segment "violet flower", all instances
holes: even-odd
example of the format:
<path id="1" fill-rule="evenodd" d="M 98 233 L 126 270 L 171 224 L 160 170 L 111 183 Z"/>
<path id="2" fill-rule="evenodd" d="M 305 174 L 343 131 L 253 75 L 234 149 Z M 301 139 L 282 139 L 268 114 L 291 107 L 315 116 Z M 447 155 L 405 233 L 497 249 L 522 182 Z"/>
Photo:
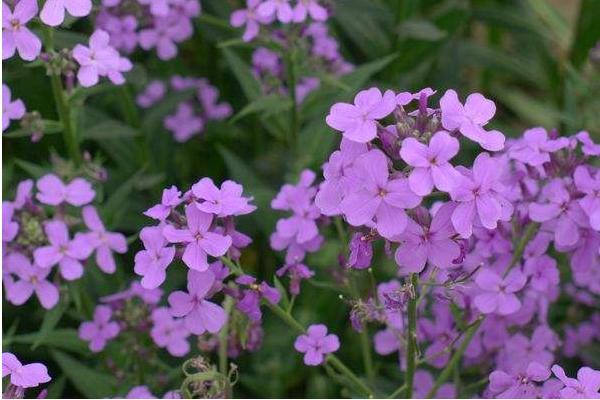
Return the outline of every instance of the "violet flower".
<path id="1" fill-rule="evenodd" d="M 210 230 L 213 219 L 213 215 L 203 212 L 198 209 L 196 204 L 188 204 L 185 209 L 187 223 L 187 227 L 183 229 L 178 229 L 171 225 L 166 225 L 163 230 L 163 234 L 168 241 L 172 243 L 185 243 L 185 250 L 182 258 L 184 262 L 189 268 L 204 272 L 208 269 L 207 254 L 215 257 L 219 257 L 224 255 L 232 244 L 231 236 L 218 234 Z"/>
<path id="2" fill-rule="evenodd" d="M 179 142 L 184 142 L 188 140 L 192 137 L 201 133 L 204 128 L 204 120 L 199 116 L 195 114 L 192 105 L 186 102 L 182 102 L 178 106 L 175 113 L 167 116 L 164 120 L 163 126 L 172 132 L 175 140 Z"/>
<path id="3" fill-rule="evenodd" d="M 583 367 L 578 370 L 577 375 L 577 379 L 567 377 L 562 367 L 556 364 L 551 368 L 554 375 L 566 386 L 559 391 L 561 398 L 570 399 L 600 398 L 600 371 L 594 370 L 588 367 Z"/>
<path id="4" fill-rule="evenodd" d="M 172 356 L 179 357 L 183 356 L 189 352 L 190 346 L 187 339 L 191 333 L 186 329 L 184 319 L 174 319 L 167 308 L 161 307 L 153 311 L 151 317 L 154 324 L 150 333 L 152 338 L 156 345 L 167 350 Z"/>
<path id="5" fill-rule="evenodd" d="M 45 223 L 44 230 L 50 244 L 36 249 L 34 252 L 35 263 L 42 268 L 49 268 L 57 264 L 59 265 L 61 276 L 67 280 L 72 280 L 79 279 L 83 274 L 83 266 L 80 261 L 88 258 L 93 250 L 86 241 L 80 237 L 76 237 L 72 240 L 69 239 L 69 233 L 66 224 L 58 219 Z"/>
<path id="6" fill-rule="evenodd" d="M 92 7 L 92 0 L 47 0 L 44 5 L 40 14 L 41 21 L 52 27 L 60 25 L 64 21 L 65 15 L 65 10 L 71 15 L 75 17 L 84 17 L 90 14 Z"/>
<path id="7" fill-rule="evenodd" d="M 39 179 L 36 184 L 38 191 L 36 195 L 37 200 L 45 204 L 56 206 L 65 202 L 78 207 L 90 203 L 94 198 L 96 194 L 92 188 L 91 184 L 82 178 L 75 178 L 66 185 L 54 174 L 48 174 Z"/>
<path id="8" fill-rule="evenodd" d="M 6 352 L 2 352 L 2 377 L 10 376 L 10 380 L 11 384 L 22 388 L 36 387 L 42 383 L 48 383 L 51 379 L 48 373 L 46 366 L 40 363 L 22 364 L 13 353 Z"/>
<path id="9" fill-rule="evenodd" d="M 10 125 L 10 120 L 21 120 L 25 113 L 25 106 L 22 100 L 18 99 L 13 101 L 11 99 L 11 92 L 8 86 L 2 83 L 2 131 L 4 132 Z M 3 36 L 3 40 L 7 36 Z"/>
<path id="10" fill-rule="evenodd" d="M 23 304 L 35 293 L 43 308 L 48 310 L 53 308 L 58 303 L 59 297 L 59 289 L 47 279 L 48 276 L 52 270 L 45 268 L 41 268 L 35 265 L 32 265 L 28 258 L 20 253 L 12 253 L 4 259 L 4 265 L 19 278 L 7 288 L 7 298 L 9 302 L 17 306 Z"/>
<path id="11" fill-rule="evenodd" d="M 119 323 L 111 321 L 112 313 L 111 307 L 100 305 L 95 308 L 93 320 L 84 322 L 80 325 L 78 333 L 80 338 L 89 342 L 89 347 L 91 351 L 95 353 L 100 351 L 105 347 L 107 342 L 117 337 L 120 331 Z"/>
<path id="12" fill-rule="evenodd" d="M 371 142 L 377 135 L 377 120 L 384 118 L 392 112 L 396 105 L 394 93 L 389 89 L 382 95 L 381 91 L 377 88 L 370 88 L 370 89 L 359 92 L 354 99 L 354 104 L 342 103 L 338 103 L 332 106 L 326 120 L 327 124 L 331 127 L 342 132 L 345 138 L 358 142 L 363 143 Z"/>
<path id="13" fill-rule="evenodd" d="M 494 115 L 496 110 L 494 102 L 485 98 L 482 94 L 475 93 L 468 96 L 464 105 L 460 103 L 457 94 L 454 90 L 447 90 L 440 100 L 441 116 L 441 121 L 444 128 L 450 131 L 457 130 L 466 137 L 478 143 L 485 149 L 491 151 L 498 151 L 503 149 L 505 138 L 501 132 L 495 130 L 487 131 L 483 128 Z"/>
<path id="14" fill-rule="evenodd" d="M 340 347 L 340 343 L 336 334 L 327 334 L 327 327 L 322 324 L 313 324 L 308 327 L 306 334 L 298 336 L 294 344 L 295 349 L 299 352 L 304 353 L 304 363 L 309 366 L 316 366 L 322 364 L 325 360 L 326 355 L 337 351 Z"/>
<path id="15" fill-rule="evenodd" d="M 480 271 L 477 275 L 475 281 L 478 286 L 484 292 L 475 296 L 474 301 L 475 306 L 484 314 L 497 313 L 501 315 L 508 315 L 514 313 L 520 309 L 521 303 L 517 296 L 513 293 L 520 291 L 525 285 L 528 279 L 517 269 L 513 269 L 504 279 L 496 273 L 487 268 Z"/>
<path id="16" fill-rule="evenodd" d="M 252 198 L 242 197 L 243 186 L 230 180 L 224 181 L 219 189 L 210 178 L 203 178 L 192 186 L 192 192 L 198 201 L 196 205 L 200 211 L 207 213 L 213 214 L 218 217 L 236 216 L 248 214 L 256 210 L 256 206 L 249 204 Z"/>
<path id="17" fill-rule="evenodd" d="M 172 210 L 176 207 L 182 202 L 181 193 L 174 185 L 169 188 L 163 190 L 162 194 L 161 203 L 154 206 L 144 212 L 144 215 L 155 219 L 160 221 L 164 221 L 170 215 Z"/>
<path id="18" fill-rule="evenodd" d="M 39 38 L 27 28 L 26 24 L 37 15 L 38 9 L 38 5 L 36 0 L 20 0 L 14 7 L 12 12 L 6 3 L 2 2 L 2 59 L 4 60 L 12 57 L 17 51 L 21 59 L 28 61 L 36 60 L 41 50 L 41 42 Z"/>
<path id="19" fill-rule="evenodd" d="M 91 232 L 77 234 L 84 240 L 96 251 L 96 263 L 103 272 L 110 274 L 115 272 L 116 266 L 112 251 L 122 254 L 127 251 L 127 242 L 125 236 L 120 233 L 108 232 L 104 226 L 96 210 L 93 206 L 87 206 L 82 209 L 82 216 L 85 224 Z"/>
<path id="20" fill-rule="evenodd" d="M 167 246 L 167 241 L 163 235 L 161 227 L 144 227 L 140 233 L 140 238 L 144 245 L 144 249 L 136 253 L 134 270 L 136 274 L 142 276 L 141 285 L 147 289 L 154 289 L 160 286 L 164 281 L 166 277 L 166 268 L 170 265 L 174 258 L 176 250 L 173 246 Z"/>
<path id="21" fill-rule="evenodd" d="M 193 334 L 200 335 L 207 331 L 211 333 L 215 333 L 219 331 L 226 322 L 227 316 L 224 309 L 215 303 L 206 300 L 206 297 L 214 283 L 215 277 L 213 273 L 209 271 L 202 272 L 190 270 L 187 277 L 187 292 L 180 291 L 176 291 L 170 294 L 168 298 L 171 314 L 176 317 L 183 317 L 186 328 Z"/>

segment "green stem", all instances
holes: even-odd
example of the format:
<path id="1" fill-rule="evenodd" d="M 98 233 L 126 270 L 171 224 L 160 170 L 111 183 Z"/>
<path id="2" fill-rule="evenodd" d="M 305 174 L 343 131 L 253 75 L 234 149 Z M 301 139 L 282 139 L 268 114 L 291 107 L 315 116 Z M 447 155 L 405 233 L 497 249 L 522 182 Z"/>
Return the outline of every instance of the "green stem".
<path id="1" fill-rule="evenodd" d="M 219 370 L 224 376 L 228 376 L 228 358 L 227 354 L 228 348 L 228 344 L 229 324 L 231 316 L 231 310 L 233 306 L 233 299 L 227 295 L 225 298 L 224 307 L 225 311 L 228 316 L 227 323 L 223 327 L 219 333 L 219 346 L 218 350 L 219 362 Z"/>
<path id="2" fill-rule="evenodd" d="M 431 389 L 428 393 L 426 397 L 429 398 L 433 398 L 438 390 L 450 377 L 454 370 L 458 365 L 461 359 L 463 354 L 479 328 L 484 318 L 483 316 L 480 316 L 476 322 L 469 328 L 465 337 L 465 338 L 451 358 L 447 365 L 441 373 Z"/>
<path id="3" fill-rule="evenodd" d="M 335 368 L 343 375 L 364 395 L 368 397 L 373 397 L 372 391 L 341 361 L 335 355 L 329 354 L 326 361 Z M 295 330 L 300 334 L 305 334 L 305 328 L 289 314 L 277 305 L 271 303 L 267 301 L 265 303 L 272 312 L 289 326 Z"/>
<path id="4" fill-rule="evenodd" d="M 298 107 L 298 102 L 296 88 L 297 81 L 296 60 L 296 53 L 292 48 L 292 52 L 286 53 L 287 80 L 287 84 L 292 104 L 290 123 L 290 136 L 289 143 L 290 149 L 295 157 L 297 156 L 296 152 L 298 144 L 299 118 Z"/>
<path id="5" fill-rule="evenodd" d="M 405 380 L 406 392 L 406 398 L 412 398 L 413 390 L 413 383 L 416 364 L 417 338 L 416 328 L 417 312 L 417 298 L 418 274 L 412 273 L 410 276 L 411 285 L 410 296 L 408 304 L 408 327 L 407 350 L 407 367 Z"/>
<path id="6" fill-rule="evenodd" d="M 406 386 L 407 385 L 403 384 L 400 386 L 386 398 L 391 399 L 392 399 L 396 398 L 402 394 L 406 390 Z"/>
<path id="7" fill-rule="evenodd" d="M 373 386 L 375 382 L 375 372 L 373 366 L 373 359 L 371 350 L 370 339 L 368 333 L 366 325 L 363 330 L 359 333 L 361 350 L 364 370 L 370 385 Z M 350 270 L 349 283 L 351 295 L 356 299 L 360 299 L 360 295 L 355 278 L 354 274 Z"/>
<path id="8" fill-rule="evenodd" d="M 52 89 L 58 115 L 62 125 L 63 140 L 68 152 L 69 156 L 76 166 L 80 165 L 82 161 L 78 138 L 74 126 L 66 94 L 64 90 L 60 75 L 52 71 L 50 75 Z M 45 25 L 44 30 L 45 48 L 47 52 L 53 52 L 53 30 Z"/>
<path id="9" fill-rule="evenodd" d="M 504 275 L 506 276 L 513 267 L 520 261 L 523 254 L 526 246 L 536 233 L 540 225 L 536 223 L 530 223 L 527 227 L 521 239 L 515 248 L 511 262 Z"/>

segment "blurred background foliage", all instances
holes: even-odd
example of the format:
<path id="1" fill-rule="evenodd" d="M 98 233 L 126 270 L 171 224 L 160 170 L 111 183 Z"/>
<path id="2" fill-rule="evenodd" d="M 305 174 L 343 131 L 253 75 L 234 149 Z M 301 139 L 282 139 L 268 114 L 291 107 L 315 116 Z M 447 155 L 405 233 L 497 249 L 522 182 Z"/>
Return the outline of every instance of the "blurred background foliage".
<path id="1" fill-rule="evenodd" d="M 150 221 L 140 213 L 159 200 L 162 188 L 174 184 L 184 189 L 205 175 L 219 181 L 229 178 L 242 182 L 260 208 L 251 216 L 240 218 L 240 228 L 255 239 L 241 260 L 246 270 L 270 281 L 283 258 L 269 249 L 268 239 L 278 215 L 269 208 L 270 201 L 283 182 L 295 180 L 300 170 L 310 167 L 317 172 L 339 141 L 339 136 L 326 126 L 324 118 L 333 102 L 350 100 L 359 89 L 375 85 L 383 89 L 407 90 L 455 88 L 462 95 L 479 91 L 496 102 L 498 110 L 492 125 L 509 136 L 520 135 L 525 128 L 540 125 L 569 135 L 586 129 L 596 141 L 600 140 L 600 69 L 591 60 L 591 52 L 600 38 L 600 0 L 335 0 L 330 30 L 339 40 L 343 56 L 357 67 L 353 72 L 340 78 L 321 76 L 322 84 L 298 108 L 297 135 L 290 138 L 292 105 L 288 98 L 263 96 L 249 68 L 253 44 L 242 43 L 239 31 L 228 26 L 229 14 L 243 2 L 230 0 L 202 0 L 203 13 L 195 22 L 195 37 L 182 44 L 178 58 L 164 63 L 153 54 L 139 52 L 134 55 L 135 67 L 125 88 L 102 84 L 92 89 L 80 91 L 70 99 L 76 110 L 82 147 L 109 173 L 99 197 L 100 208 L 109 228 L 122 231 L 130 238 L 130 252 L 121 258 L 117 275 L 107 277 L 90 265 L 83 279 L 70 285 L 69 293 L 55 310 L 45 313 L 33 302 L 18 308 L 3 303 L 4 342 L 24 357 L 48 362 L 54 374 L 49 396 L 81 396 L 103 397 L 126 393 L 130 386 L 120 385 L 105 369 L 102 355 L 92 355 L 75 335 L 79 321 L 90 318 L 97 297 L 123 289 L 133 275 L 133 255 L 138 248 L 137 232 Z M 322 370 L 305 367 L 292 349 L 293 334 L 278 321 L 267 315 L 263 350 L 234 360 L 240 368 L 240 380 L 235 389 L 236 397 L 327 397 L 345 395 Z M 179 145 L 162 126 L 162 120 L 188 93 L 176 93 L 148 112 L 131 109 L 129 101 L 150 79 L 167 78 L 174 74 L 207 78 L 221 91 L 221 98 L 233 104 L 235 116 L 227 122 L 210 122 L 203 137 Z M 342 338 L 341 357 L 362 374 L 360 356 L 353 345 L 360 339 L 347 324 L 348 308 L 330 282 L 337 266 L 340 242 L 331 237 L 322 251 L 308 258 L 308 264 L 318 272 L 315 281 L 305 286 L 293 309 L 302 323 L 324 322 Z M 67 158 L 61 138 L 50 129 L 39 143 L 33 143 L 14 127 L 3 138 L 3 198 L 12 198 L 16 185 L 22 178 L 37 177 L 53 168 L 68 176 L 82 173 L 59 157 Z M 43 68 L 23 65 L 13 59 L 4 65 L 4 81 L 30 110 L 38 110 L 46 120 L 56 120 L 49 81 Z M 396 356 L 376 357 L 379 390 L 390 393 L 400 380 Z M 57 47 L 83 43 L 92 28 L 89 21 L 82 20 L 56 34 Z M 166 381 L 146 382 L 159 394 L 180 384 L 177 360 L 165 361 Z M 180 286 L 184 280 L 184 267 L 171 266 L 165 290 Z M 375 268 L 378 280 L 392 277 L 394 267 L 380 259 L 381 268 Z M 311 72 L 311 66 L 296 57 L 298 72 Z M 117 358 L 122 349 L 114 342 L 105 353 Z"/>

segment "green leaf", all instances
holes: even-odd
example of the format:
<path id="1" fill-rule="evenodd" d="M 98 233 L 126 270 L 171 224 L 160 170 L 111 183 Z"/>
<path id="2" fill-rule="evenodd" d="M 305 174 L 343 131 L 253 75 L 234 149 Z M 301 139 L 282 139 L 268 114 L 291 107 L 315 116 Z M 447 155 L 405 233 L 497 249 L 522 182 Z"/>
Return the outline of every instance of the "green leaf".
<path id="1" fill-rule="evenodd" d="M 287 111 L 291 108 L 292 104 L 289 98 L 285 98 L 278 95 L 272 95 L 268 96 L 262 97 L 252 101 L 233 117 L 230 122 L 234 123 L 244 117 L 256 113 L 261 113 L 261 117 L 267 117 L 274 114 Z"/>
<path id="2" fill-rule="evenodd" d="M 540 125 L 549 128 L 558 126 L 559 122 L 562 118 L 562 114 L 552 105 L 533 98 L 518 90 L 513 88 L 507 88 L 496 84 L 493 88 L 493 92 L 498 99 L 506 106 L 523 119 L 527 123 L 535 125 Z"/>
<path id="3" fill-rule="evenodd" d="M 128 125 L 113 119 L 106 119 L 90 127 L 83 129 L 82 135 L 82 139 L 86 139 L 99 140 L 134 137 L 140 134 L 139 132 Z"/>
<path id="4" fill-rule="evenodd" d="M 252 73 L 250 67 L 232 51 L 227 48 L 223 48 L 222 51 L 225 57 L 225 58 L 248 100 L 254 100 L 260 97 L 261 93 L 260 85 Z"/>
<path id="5" fill-rule="evenodd" d="M 447 37 L 447 32 L 440 29 L 432 22 L 422 19 L 410 19 L 402 23 L 397 30 L 400 37 L 405 38 L 410 38 L 428 41 L 437 41 Z"/>
<path id="6" fill-rule="evenodd" d="M 15 158 L 14 160 L 15 164 L 28 173 L 31 177 L 35 178 L 39 178 L 47 173 L 46 169 L 39 166 L 38 165 L 21 159 Z"/>
<path id="7" fill-rule="evenodd" d="M 575 35 L 575 39 L 573 40 L 570 54 L 570 58 L 573 65 L 577 67 L 581 66 L 587 58 L 590 50 L 600 39 L 600 1 L 596 0 L 582 0 L 580 6 Z"/>
<path id="8" fill-rule="evenodd" d="M 62 398 L 67 379 L 65 375 L 61 375 L 59 378 L 55 379 L 54 378 L 48 387 L 48 393 L 47 398 L 54 399 Z"/>
<path id="9" fill-rule="evenodd" d="M 281 302 L 280 304 L 284 310 L 289 310 L 290 302 L 290 301 L 286 288 L 278 278 L 278 277 L 274 275 L 273 277 L 274 279 L 274 284 L 276 288 L 277 288 L 281 295 Z"/>
<path id="10" fill-rule="evenodd" d="M 45 341 L 55 328 L 62 317 L 64 313 L 68 307 L 70 302 L 68 296 L 63 296 L 60 302 L 53 308 L 45 313 L 39 332 L 36 339 L 32 344 L 31 349 L 34 350 L 41 344 Z"/>
<path id="11" fill-rule="evenodd" d="M 566 21 L 551 3 L 546 0 L 526 0 L 529 6 L 538 17 L 539 17 L 553 37 L 555 42 L 559 45 L 562 50 L 568 51 L 573 35 Z"/>
<path id="12" fill-rule="evenodd" d="M 62 125 L 59 121 L 45 120 L 41 120 L 42 126 L 41 132 L 45 135 L 54 134 L 58 133 L 62 131 Z M 17 138 L 28 137 L 32 135 L 31 129 L 20 128 L 7 133 L 3 134 L 3 138 Z"/>
<path id="13" fill-rule="evenodd" d="M 75 329 L 60 328 L 54 330 L 47 335 L 41 345 L 46 347 L 57 348 L 84 355 L 89 354 L 89 350 L 87 344 L 79 338 L 78 333 Z M 10 338 L 5 338 L 5 344 L 15 343 L 22 344 L 33 344 L 39 339 L 39 332 L 25 334 L 17 335 Z"/>
<path id="14" fill-rule="evenodd" d="M 54 349 L 51 353 L 56 362 L 58 363 L 63 372 L 75 387 L 84 397 L 91 398 L 107 398 L 113 396 L 116 390 L 117 384 L 116 380 L 113 376 L 99 372 L 86 366 L 70 356 Z"/>
<path id="15" fill-rule="evenodd" d="M 363 86 L 376 74 L 382 70 L 400 56 L 397 54 L 392 54 L 381 58 L 361 65 L 348 74 L 341 77 L 339 81 L 348 86 L 349 92 L 353 93 Z"/>
<path id="16" fill-rule="evenodd" d="M 106 219 L 106 226 L 111 227 L 120 219 L 122 215 L 128 211 L 126 204 L 128 199 L 135 189 L 138 181 L 143 175 L 143 169 L 134 174 L 128 179 L 120 185 L 118 189 L 111 194 L 108 200 L 101 209 L 101 213 Z"/>

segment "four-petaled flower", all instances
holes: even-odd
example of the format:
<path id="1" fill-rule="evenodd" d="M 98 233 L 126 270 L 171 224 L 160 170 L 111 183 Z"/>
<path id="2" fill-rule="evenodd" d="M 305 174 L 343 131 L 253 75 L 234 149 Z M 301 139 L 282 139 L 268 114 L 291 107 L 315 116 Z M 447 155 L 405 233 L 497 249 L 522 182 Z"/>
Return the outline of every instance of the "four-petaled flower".
<path id="1" fill-rule="evenodd" d="M 2 6 L 2 59 L 4 60 L 12 57 L 16 51 L 23 60 L 27 61 L 31 61 L 37 58 L 41 50 L 41 42 L 39 38 L 28 29 L 26 25 L 30 20 L 36 16 L 38 9 L 37 0 L 20 0 L 14 7 L 13 12 L 3 1 Z"/>
<path id="2" fill-rule="evenodd" d="M 9 375 L 11 384 L 23 388 L 35 387 L 42 383 L 50 382 L 51 378 L 48 374 L 47 367 L 40 363 L 22 364 L 13 353 L 5 352 L 2 355 L 2 376 L 3 378 Z"/>
<path id="3" fill-rule="evenodd" d="M 91 184 L 82 178 L 75 178 L 66 185 L 54 174 L 48 174 L 37 180 L 37 187 L 38 191 L 36 198 L 41 202 L 49 205 L 56 206 L 64 202 L 78 207 L 90 203 L 94 198 L 96 193 L 92 188 Z"/>
<path id="4" fill-rule="evenodd" d="M 47 309 L 51 309 L 58 303 L 59 297 L 59 289 L 46 279 L 52 270 L 45 268 L 41 268 L 36 265 L 32 265 L 28 258 L 19 253 L 11 253 L 5 260 L 5 267 L 14 273 L 19 279 L 12 283 L 7 289 L 7 297 L 8 301 L 15 305 L 22 305 L 35 293 L 43 308 Z"/>
<path id="5" fill-rule="evenodd" d="M 334 352 L 338 350 L 340 345 L 337 335 L 333 334 L 327 334 L 327 327 L 322 324 L 314 324 L 309 326 L 306 334 L 298 336 L 294 344 L 295 349 L 299 352 L 304 353 L 304 362 L 306 365 L 313 366 L 319 365 L 323 363 L 326 355 Z"/>
<path id="6" fill-rule="evenodd" d="M 495 272 L 489 269 L 483 269 L 478 274 L 475 280 L 478 287 L 484 292 L 475 296 L 474 301 L 475 306 L 484 314 L 496 313 L 500 315 L 508 315 L 518 311 L 521 307 L 521 302 L 515 293 L 519 291 L 525 286 L 527 279 L 525 275 L 518 269 L 513 269 L 504 279 Z"/>
<path id="7" fill-rule="evenodd" d="M 160 286 L 164 281 L 166 277 L 166 268 L 170 265 L 174 258 L 176 250 L 174 246 L 167 246 L 167 241 L 163 235 L 161 227 L 144 227 L 140 233 L 140 237 L 144 245 L 144 249 L 135 254 L 135 264 L 134 269 L 135 273 L 143 277 L 140 284 L 147 289 L 154 289 Z"/>
<path id="8" fill-rule="evenodd" d="M 100 305 L 95 308 L 93 321 L 87 321 L 82 323 L 79 328 L 79 337 L 84 340 L 89 341 L 89 347 L 92 352 L 100 352 L 105 346 L 108 341 L 117 337 L 120 331 L 120 327 L 117 321 L 111 321 L 112 315 L 112 311 L 110 307 L 104 305 Z"/>

